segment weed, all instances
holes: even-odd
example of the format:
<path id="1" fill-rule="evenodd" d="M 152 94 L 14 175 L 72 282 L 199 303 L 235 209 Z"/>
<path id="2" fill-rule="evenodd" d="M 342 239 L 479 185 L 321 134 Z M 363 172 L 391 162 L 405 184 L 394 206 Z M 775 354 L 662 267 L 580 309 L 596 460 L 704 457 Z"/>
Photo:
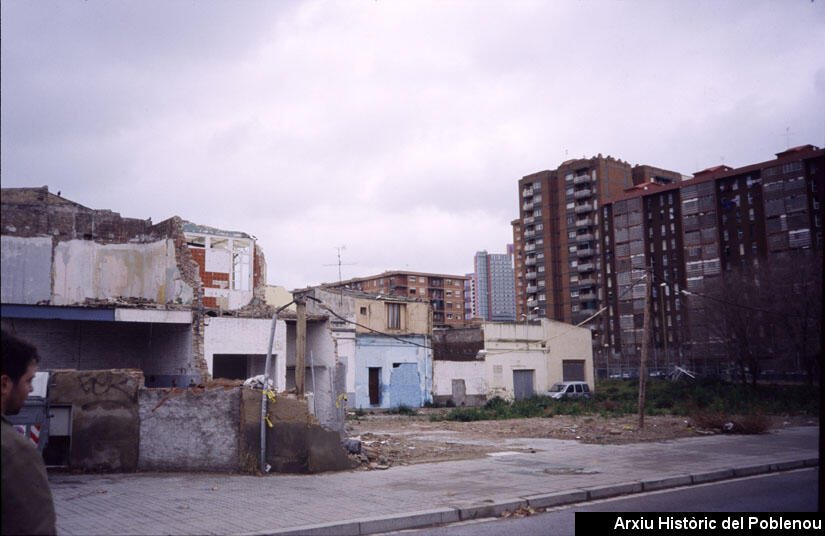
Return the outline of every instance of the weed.
<path id="1" fill-rule="evenodd" d="M 361 407 L 358 407 L 354 412 L 355 416 L 358 418 L 362 417 L 366 415 L 366 411 Z"/>
<path id="2" fill-rule="evenodd" d="M 402 403 L 401 405 L 387 410 L 386 414 L 413 416 L 417 415 L 417 412 L 412 408 Z"/>

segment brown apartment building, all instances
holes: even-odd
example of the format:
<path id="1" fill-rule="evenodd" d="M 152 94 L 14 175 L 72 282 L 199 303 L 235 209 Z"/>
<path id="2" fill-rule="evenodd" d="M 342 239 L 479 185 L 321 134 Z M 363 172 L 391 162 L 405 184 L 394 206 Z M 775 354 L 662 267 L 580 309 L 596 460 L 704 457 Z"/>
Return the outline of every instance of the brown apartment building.
<path id="1" fill-rule="evenodd" d="M 644 302 L 644 285 L 635 285 L 649 265 L 653 273 L 651 316 L 653 365 L 667 366 L 674 363 L 689 363 L 698 370 L 718 368 L 712 339 L 701 325 L 700 299 L 691 302 L 690 295 L 701 295 L 729 270 L 767 263 L 789 253 L 805 250 L 821 251 L 823 246 L 822 214 L 825 185 L 825 151 L 810 144 L 777 153 L 775 159 L 734 169 L 727 166 L 718 166 L 695 173 L 693 179 L 668 185 L 640 184 L 613 199 L 605 201 L 601 210 L 602 290 L 608 308 L 600 321 L 604 327 L 595 343 L 602 370 L 636 368 L 641 349 Z"/>
<path id="2" fill-rule="evenodd" d="M 512 222 L 514 236 L 517 318 L 545 317 L 569 323 L 578 323 L 595 314 L 600 309 L 603 266 L 599 220 L 599 209 L 607 199 L 620 195 L 635 184 L 652 181 L 662 184 L 677 182 L 683 177 L 678 173 L 647 166 L 633 166 L 621 160 L 599 155 L 593 158 L 568 160 L 555 169 L 538 172 L 524 177 L 519 182 L 520 218 Z M 600 339 L 605 326 L 595 322 L 590 324 L 595 339 Z"/>
<path id="3" fill-rule="evenodd" d="M 465 284 L 471 277 L 466 276 L 403 271 L 388 271 L 377 275 L 352 279 L 336 283 L 323 284 L 323 288 L 344 288 L 385 295 L 429 299 L 433 309 L 433 325 L 459 327 L 465 324 L 464 314 L 466 302 L 471 296 L 465 296 Z"/>

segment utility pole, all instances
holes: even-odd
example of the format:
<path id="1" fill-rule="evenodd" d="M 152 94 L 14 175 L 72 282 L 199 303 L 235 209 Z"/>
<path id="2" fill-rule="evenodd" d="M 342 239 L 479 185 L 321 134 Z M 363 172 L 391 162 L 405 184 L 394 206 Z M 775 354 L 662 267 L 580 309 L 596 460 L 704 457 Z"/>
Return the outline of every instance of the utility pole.
<path id="1" fill-rule="evenodd" d="M 305 388 L 306 339 L 306 303 L 304 299 L 296 299 L 297 312 L 296 333 L 296 360 L 295 375 L 296 393 L 299 398 L 304 396 Z"/>
<path id="2" fill-rule="evenodd" d="M 639 370 L 639 393 L 638 402 L 639 424 L 640 429 L 644 429 L 644 415 L 645 393 L 646 379 L 647 373 L 646 368 L 646 364 L 648 356 L 648 342 L 650 338 L 650 306 L 652 271 L 652 267 L 648 267 L 646 277 L 645 304 L 643 320 L 643 331 L 642 352 Z"/>

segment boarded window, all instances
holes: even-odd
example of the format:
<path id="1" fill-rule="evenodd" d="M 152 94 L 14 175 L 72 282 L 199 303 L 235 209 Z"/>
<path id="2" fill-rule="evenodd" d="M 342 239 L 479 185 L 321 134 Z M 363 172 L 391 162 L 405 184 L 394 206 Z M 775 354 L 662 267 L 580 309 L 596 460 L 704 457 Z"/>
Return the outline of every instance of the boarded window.
<path id="1" fill-rule="evenodd" d="M 563 360 L 563 381 L 584 381 L 585 379 L 584 360 Z"/>
<path id="2" fill-rule="evenodd" d="M 405 305 L 397 303 L 387 303 L 387 327 L 390 329 L 402 329 L 402 317 L 405 310 Z"/>

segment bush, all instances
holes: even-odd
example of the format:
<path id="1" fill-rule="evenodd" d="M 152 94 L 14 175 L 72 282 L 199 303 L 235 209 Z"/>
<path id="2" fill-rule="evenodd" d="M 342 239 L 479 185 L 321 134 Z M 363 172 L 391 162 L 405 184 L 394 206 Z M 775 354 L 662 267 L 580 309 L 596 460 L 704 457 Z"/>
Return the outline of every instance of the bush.
<path id="1" fill-rule="evenodd" d="M 412 408 L 401 403 L 398 407 L 389 409 L 387 412 L 389 414 L 396 414 L 410 416 L 414 416 L 418 413 Z"/>

